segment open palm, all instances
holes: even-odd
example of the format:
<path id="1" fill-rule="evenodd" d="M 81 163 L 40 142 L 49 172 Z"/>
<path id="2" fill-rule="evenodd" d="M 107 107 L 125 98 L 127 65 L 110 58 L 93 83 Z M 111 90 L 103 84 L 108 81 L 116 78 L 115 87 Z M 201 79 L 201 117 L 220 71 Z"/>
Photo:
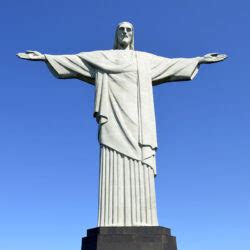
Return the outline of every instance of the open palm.
<path id="1" fill-rule="evenodd" d="M 39 52 L 37 51 L 28 50 L 24 53 L 18 53 L 17 56 L 18 57 L 22 59 L 29 60 L 36 60 L 38 61 L 45 60 L 45 56 Z"/>
<path id="2" fill-rule="evenodd" d="M 208 55 L 207 53 L 204 57 L 203 55 L 202 63 L 214 63 L 222 61 L 226 59 L 227 57 L 227 55 L 226 54 L 210 53 Z"/>

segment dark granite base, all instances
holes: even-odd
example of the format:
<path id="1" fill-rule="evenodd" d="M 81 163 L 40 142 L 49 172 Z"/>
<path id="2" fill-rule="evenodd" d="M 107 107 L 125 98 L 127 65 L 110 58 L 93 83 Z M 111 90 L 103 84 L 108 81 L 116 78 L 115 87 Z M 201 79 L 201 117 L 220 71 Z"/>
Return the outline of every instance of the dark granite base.
<path id="1" fill-rule="evenodd" d="M 162 227 L 157 226 L 153 227 L 103 227 L 95 228 L 87 230 L 87 236 L 82 239 L 82 246 L 81 250 L 177 250 L 176 242 L 176 238 L 171 235 L 170 229 Z"/>

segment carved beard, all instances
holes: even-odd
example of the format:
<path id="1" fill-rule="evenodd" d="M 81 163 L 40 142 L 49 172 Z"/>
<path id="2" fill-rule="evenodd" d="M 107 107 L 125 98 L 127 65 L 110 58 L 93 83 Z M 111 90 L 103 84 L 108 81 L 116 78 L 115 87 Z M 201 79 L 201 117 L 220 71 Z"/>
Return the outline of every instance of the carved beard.
<path id="1" fill-rule="evenodd" d="M 131 47 L 131 42 L 132 41 L 128 42 L 128 37 L 124 37 L 120 43 L 119 44 L 120 47 L 122 48 L 126 48 L 128 45 L 130 49 Z"/>

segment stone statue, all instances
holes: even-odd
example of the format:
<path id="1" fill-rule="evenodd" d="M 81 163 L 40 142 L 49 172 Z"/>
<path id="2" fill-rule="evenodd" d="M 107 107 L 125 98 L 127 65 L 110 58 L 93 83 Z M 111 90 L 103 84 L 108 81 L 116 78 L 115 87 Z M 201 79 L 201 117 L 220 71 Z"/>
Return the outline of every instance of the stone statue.
<path id="1" fill-rule="evenodd" d="M 37 61 L 44 61 L 53 74 L 59 79 L 76 78 L 96 86 L 94 115 L 99 125 L 100 161 L 99 200 L 99 207 L 98 226 L 104 227 L 109 226 L 158 226 L 154 178 L 156 174 L 155 156 L 157 144 L 154 105 L 152 87 L 167 82 L 189 80 L 193 79 L 198 71 L 199 65 L 218 62 L 223 60 L 228 56 L 215 53 L 208 54 L 204 56 L 186 59 L 182 58 L 171 59 L 154 55 L 149 53 L 134 50 L 134 28 L 132 24 L 127 22 L 122 22 L 117 26 L 113 50 L 86 52 L 73 55 L 52 55 L 42 54 L 36 51 L 29 51 L 17 54 L 18 58 Z"/>

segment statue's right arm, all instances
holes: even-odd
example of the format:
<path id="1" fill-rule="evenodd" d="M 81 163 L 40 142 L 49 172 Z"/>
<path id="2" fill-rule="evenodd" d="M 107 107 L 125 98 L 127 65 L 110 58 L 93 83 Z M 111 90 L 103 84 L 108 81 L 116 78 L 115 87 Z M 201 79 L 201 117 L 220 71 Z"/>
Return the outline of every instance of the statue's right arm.
<path id="1" fill-rule="evenodd" d="M 44 55 L 37 51 L 28 50 L 24 53 L 17 53 L 17 57 L 23 59 L 27 60 L 42 61 L 46 61 L 46 59 L 45 55 Z"/>
<path id="2" fill-rule="evenodd" d="M 80 54 L 70 55 L 55 55 L 41 54 L 41 52 L 28 50 L 24 53 L 18 53 L 16 57 L 27 60 L 40 61 L 44 61 L 47 65 L 52 74 L 57 78 L 61 79 L 65 79 L 76 78 L 84 81 L 93 85 L 95 84 L 95 68 L 87 62 L 81 58 Z"/>

